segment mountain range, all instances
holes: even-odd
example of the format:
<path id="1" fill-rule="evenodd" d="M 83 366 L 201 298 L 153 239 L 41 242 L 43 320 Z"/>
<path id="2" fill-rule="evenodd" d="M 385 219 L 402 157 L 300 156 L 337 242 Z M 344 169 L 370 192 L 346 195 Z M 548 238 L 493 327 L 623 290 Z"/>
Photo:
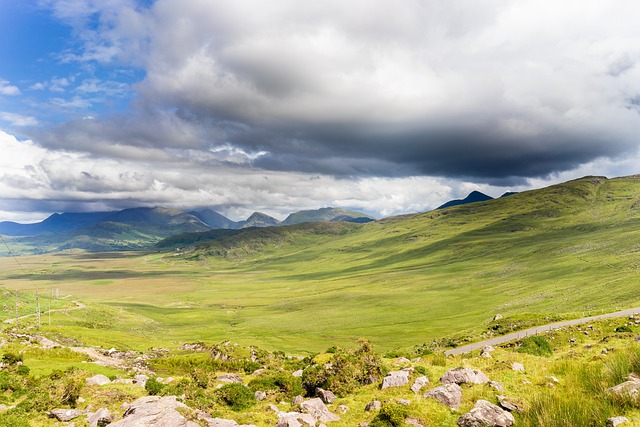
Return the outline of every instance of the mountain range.
<path id="1" fill-rule="evenodd" d="M 0 255 L 28 253 L 44 253 L 63 250 L 81 249 L 92 251 L 133 250 L 148 248 L 163 239 L 175 235 L 216 230 L 236 230 L 255 227 L 267 227 L 296 224 L 306 222 L 333 222 L 338 221 L 362 223 L 375 220 L 365 213 L 338 208 L 324 208 L 293 213 L 282 222 L 264 213 L 255 212 L 244 221 L 234 221 L 208 208 L 189 211 L 159 207 L 153 208 L 140 207 L 111 212 L 71 213 L 55 213 L 39 223 L 23 224 L 8 221 L 0 222 L 0 234 L 11 237 L 11 250 L 0 250 Z"/>

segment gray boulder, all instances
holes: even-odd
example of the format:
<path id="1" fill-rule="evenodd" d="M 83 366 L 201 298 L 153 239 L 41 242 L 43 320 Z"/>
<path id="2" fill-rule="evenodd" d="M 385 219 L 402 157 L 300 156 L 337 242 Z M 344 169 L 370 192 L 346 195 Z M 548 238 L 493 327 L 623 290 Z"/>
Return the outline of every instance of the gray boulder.
<path id="1" fill-rule="evenodd" d="M 524 412 L 524 405 L 521 399 L 514 398 L 501 395 L 497 395 L 497 399 L 500 407 L 510 412 Z"/>
<path id="2" fill-rule="evenodd" d="M 457 410 L 461 404 L 462 398 L 462 388 L 458 385 L 454 383 L 450 383 L 442 386 L 439 386 L 431 390 L 423 395 L 424 398 L 432 398 L 445 405 L 452 409 Z"/>
<path id="3" fill-rule="evenodd" d="M 90 427 L 104 427 L 110 424 L 113 419 L 112 415 L 109 410 L 105 408 L 102 408 L 90 416 L 88 420 Z"/>
<path id="4" fill-rule="evenodd" d="M 312 415 L 317 421 L 324 422 L 331 422 L 340 420 L 339 416 L 330 412 L 326 406 L 320 398 L 315 398 L 304 401 L 300 405 L 302 412 Z"/>
<path id="5" fill-rule="evenodd" d="M 316 396 L 317 397 L 321 399 L 324 403 L 328 404 L 333 403 L 337 399 L 335 395 L 331 391 L 322 389 L 323 388 L 316 388 L 315 392 Z"/>
<path id="6" fill-rule="evenodd" d="M 317 422 L 315 418 L 310 414 L 294 412 L 280 412 L 278 415 L 278 421 L 275 427 L 303 427 L 310 426 L 315 427 Z"/>
<path id="7" fill-rule="evenodd" d="M 382 405 L 382 403 L 381 402 L 377 400 L 373 400 L 365 406 L 365 411 L 369 412 L 370 411 L 375 411 L 380 409 Z"/>
<path id="8" fill-rule="evenodd" d="M 393 371 L 388 374 L 383 380 L 382 387 L 380 388 L 385 389 L 391 387 L 397 387 L 402 386 L 408 384 L 409 380 L 409 371 Z"/>
<path id="9" fill-rule="evenodd" d="M 86 379 L 86 385 L 90 386 L 93 385 L 101 386 L 107 384 L 111 383 L 111 381 L 107 376 L 100 374 L 98 374 Z"/>
<path id="10" fill-rule="evenodd" d="M 141 374 L 139 374 L 134 376 L 133 383 L 143 388 L 145 387 L 146 383 L 149 378 L 147 375 Z"/>
<path id="11" fill-rule="evenodd" d="M 429 379 L 425 376 L 420 376 L 422 377 L 417 378 L 411 387 L 411 389 L 415 394 L 419 393 L 421 389 L 429 383 Z"/>
<path id="12" fill-rule="evenodd" d="M 611 417 L 607 419 L 606 424 L 607 427 L 615 427 L 619 425 L 624 423 L 628 423 L 629 421 L 626 417 L 620 416 L 616 416 L 618 417 Z"/>
<path id="13" fill-rule="evenodd" d="M 640 379 L 632 378 L 625 382 L 610 388 L 606 389 L 606 394 L 622 398 L 629 398 L 633 400 L 637 400 L 640 394 Z"/>
<path id="14" fill-rule="evenodd" d="M 482 384 L 487 383 L 491 380 L 481 371 L 476 369 L 458 367 L 447 371 L 440 379 L 441 382 L 445 384 L 454 383 L 459 385 L 462 384 Z"/>
<path id="15" fill-rule="evenodd" d="M 80 410 L 72 409 L 54 409 L 48 413 L 50 418 L 54 418 L 62 422 L 68 422 L 86 413 Z"/>
<path id="16" fill-rule="evenodd" d="M 492 388 L 499 392 L 503 392 L 504 391 L 504 387 L 500 382 L 494 381 L 489 381 L 488 385 Z"/>
<path id="17" fill-rule="evenodd" d="M 515 420 L 512 414 L 493 404 L 485 400 L 478 400 L 475 404 L 473 409 L 459 418 L 457 421 L 458 427 L 509 427 L 514 425 Z"/>
<path id="18" fill-rule="evenodd" d="M 512 370 L 520 372 L 525 372 L 525 368 L 524 367 L 521 363 L 517 362 L 513 362 L 511 368 L 512 366 Z"/>
<path id="19" fill-rule="evenodd" d="M 188 410 L 187 406 L 176 400 L 176 396 L 145 396 L 134 401 L 125 412 L 122 420 L 116 422 L 109 425 L 111 427 L 156 427 L 161 426 L 184 427 L 200 427 L 197 423 L 187 420 L 177 409 Z"/>
<path id="20" fill-rule="evenodd" d="M 256 391 L 254 394 L 255 397 L 257 401 L 261 401 L 267 398 L 266 392 L 262 391 Z"/>

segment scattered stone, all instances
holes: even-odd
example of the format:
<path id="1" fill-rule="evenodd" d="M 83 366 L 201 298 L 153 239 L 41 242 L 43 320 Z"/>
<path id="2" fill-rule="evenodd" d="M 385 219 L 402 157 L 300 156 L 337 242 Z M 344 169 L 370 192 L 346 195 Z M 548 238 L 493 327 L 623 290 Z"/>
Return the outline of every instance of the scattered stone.
<path id="1" fill-rule="evenodd" d="M 224 374 L 217 377 L 216 380 L 225 383 L 237 383 L 242 384 L 243 382 L 242 378 L 238 375 L 234 374 Z"/>
<path id="2" fill-rule="evenodd" d="M 500 382 L 494 381 L 489 381 L 488 385 L 494 389 L 499 392 L 503 392 L 504 391 L 504 387 Z"/>
<path id="3" fill-rule="evenodd" d="M 493 321 L 496 321 L 501 319 L 504 317 L 500 314 L 496 314 L 493 318 Z"/>
<path id="4" fill-rule="evenodd" d="M 623 398 L 630 398 L 633 400 L 637 400 L 640 393 L 640 380 L 631 377 L 628 381 L 607 389 L 605 393 L 612 395 Z"/>
<path id="5" fill-rule="evenodd" d="M 409 372 L 405 371 L 393 371 L 388 374 L 383 380 L 381 388 L 384 389 L 391 387 L 397 387 L 402 386 L 408 384 L 409 380 Z"/>
<path id="6" fill-rule="evenodd" d="M 302 411 L 311 415 L 318 421 L 323 422 L 327 422 L 338 421 L 341 419 L 338 415 L 331 413 L 325 405 L 320 398 L 314 398 L 305 401 L 300 404 Z"/>
<path id="7" fill-rule="evenodd" d="M 492 358 L 491 354 L 492 353 L 483 351 L 480 353 L 480 357 L 487 358 Z"/>
<path id="8" fill-rule="evenodd" d="M 624 423 L 628 423 L 629 421 L 626 417 L 620 416 L 616 416 L 618 417 L 611 417 L 606 420 L 606 426 L 609 427 L 615 427 L 619 425 Z"/>
<path id="9" fill-rule="evenodd" d="M 345 414 L 349 411 L 349 407 L 345 405 L 339 405 L 335 410 L 341 414 Z"/>
<path id="10" fill-rule="evenodd" d="M 292 406 L 297 406 L 301 404 L 304 400 L 303 396 L 297 395 L 299 396 L 295 396 L 291 403 Z"/>
<path id="11" fill-rule="evenodd" d="M 411 360 L 405 357 L 400 357 L 396 359 L 395 362 L 396 365 L 401 365 L 411 363 Z"/>
<path id="12" fill-rule="evenodd" d="M 360 422 L 358 425 L 358 427 L 369 427 L 369 423 L 365 422 Z"/>
<path id="13" fill-rule="evenodd" d="M 478 400 L 475 404 L 473 409 L 459 418 L 457 421 L 458 426 L 463 427 L 478 427 L 482 426 L 501 427 L 509 427 L 514 425 L 515 420 L 512 414 L 493 404 L 485 400 Z"/>
<path id="14" fill-rule="evenodd" d="M 423 393 L 423 398 L 432 398 L 445 405 L 452 409 L 458 410 L 462 400 L 462 389 L 458 384 L 454 383 L 448 383 L 444 385 L 436 387 L 424 394 Z"/>
<path id="15" fill-rule="evenodd" d="M 482 352 L 485 352 L 490 353 L 496 350 L 495 349 L 495 348 L 489 345 L 485 345 L 482 349 Z"/>
<path id="16" fill-rule="evenodd" d="M 404 423 L 414 427 L 425 427 L 415 418 L 406 418 L 404 421 Z"/>
<path id="17" fill-rule="evenodd" d="M 498 395 L 497 398 L 500 407 L 510 412 L 524 412 L 524 404 L 520 399 L 509 397 L 502 395 Z"/>
<path id="18" fill-rule="evenodd" d="M 519 372 L 525 372 L 525 368 L 524 367 L 521 363 L 517 362 L 513 362 L 511 366 L 512 370 Z"/>
<path id="19" fill-rule="evenodd" d="M 380 409 L 382 405 L 382 403 L 381 402 L 377 400 L 374 400 L 372 401 L 366 405 L 365 410 L 365 411 L 369 412 L 370 411 L 376 411 Z"/>
<path id="20" fill-rule="evenodd" d="M 323 388 L 316 388 L 315 393 L 316 397 L 320 398 L 324 403 L 328 404 L 333 403 L 337 399 L 335 395 L 331 391 L 322 389 Z"/>
<path id="21" fill-rule="evenodd" d="M 570 338 L 569 340 L 569 344 L 570 343 L 572 344 L 576 342 L 576 339 L 574 338 Z"/>
<path id="22" fill-rule="evenodd" d="M 279 414 L 281 412 L 279 408 L 275 405 L 273 404 L 269 404 L 268 406 L 270 410 L 271 410 L 277 414 Z"/>
<path id="23" fill-rule="evenodd" d="M 605 355 L 608 354 L 608 350 L 605 348 L 603 348 L 601 352 L 601 354 Z"/>
<path id="24" fill-rule="evenodd" d="M 558 384 L 559 382 L 558 378 L 555 377 L 555 376 L 551 376 L 547 378 L 547 381 L 554 384 Z"/>
<path id="25" fill-rule="evenodd" d="M 396 400 L 397 403 L 403 405 L 410 405 L 411 403 L 411 401 L 407 399 L 401 398 L 400 398 Z"/>
<path id="26" fill-rule="evenodd" d="M 263 391 L 256 391 L 254 394 L 257 401 L 261 401 L 265 399 L 266 399 L 267 396 L 265 392 Z"/>
<path id="27" fill-rule="evenodd" d="M 176 400 L 176 396 L 146 396 L 140 398 L 133 402 L 125 412 L 122 420 L 116 422 L 109 425 L 111 427 L 130 427 L 153 426 L 192 427 L 200 427 L 197 423 L 187 420 L 178 410 L 184 410 L 189 408 Z"/>
<path id="28" fill-rule="evenodd" d="M 312 415 L 304 413 L 292 412 L 280 412 L 278 415 L 278 422 L 275 427 L 295 427 L 312 426 L 316 426 L 316 419 Z"/>
<path id="29" fill-rule="evenodd" d="M 80 410 L 72 409 L 54 409 L 48 413 L 49 417 L 54 418 L 62 422 L 68 422 L 84 414 L 85 412 Z"/>
<path id="30" fill-rule="evenodd" d="M 113 420 L 112 415 L 109 410 L 105 408 L 102 408 L 90 416 L 88 420 L 90 427 L 103 427 L 109 425 Z"/>
<path id="31" fill-rule="evenodd" d="M 421 389 L 429 383 L 429 379 L 425 376 L 420 376 L 422 377 L 417 378 L 411 387 L 411 389 L 415 394 L 419 393 Z"/>
<path id="32" fill-rule="evenodd" d="M 78 403 L 85 403 L 86 400 L 84 398 L 80 397 L 78 397 L 77 402 Z"/>
<path id="33" fill-rule="evenodd" d="M 178 348 L 178 350 L 187 351 L 200 352 L 204 352 L 209 350 L 205 344 L 201 342 L 196 342 L 194 343 L 186 343 L 182 345 Z"/>
<path id="34" fill-rule="evenodd" d="M 295 377 L 302 377 L 303 373 L 303 370 L 301 369 L 296 371 L 291 374 Z"/>
<path id="35" fill-rule="evenodd" d="M 144 388 L 148 379 L 149 379 L 147 375 L 141 374 L 139 374 L 134 376 L 133 383 L 139 386 Z"/>
<path id="36" fill-rule="evenodd" d="M 474 370 L 470 368 L 465 368 L 459 367 L 447 371 L 440 379 L 441 382 L 445 384 L 454 383 L 458 384 L 463 384 L 467 383 L 472 384 L 481 384 L 488 383 L 490 380 L 482 371 L 478 370 Z"/>
<path id="37" fill-rule="evenodd" d="M 111 383 L 111 381 L 107 376 L 100 374 L 98 374 L 86 379 L 86 384 L 90 386 L 93 385 L 101 386 L 107 384 Z"/>

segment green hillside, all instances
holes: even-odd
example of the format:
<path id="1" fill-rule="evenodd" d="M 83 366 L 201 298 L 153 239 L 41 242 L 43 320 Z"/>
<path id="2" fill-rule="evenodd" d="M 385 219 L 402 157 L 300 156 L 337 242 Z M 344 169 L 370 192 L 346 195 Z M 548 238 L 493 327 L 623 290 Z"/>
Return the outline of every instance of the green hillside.
<path id="1" fill-rule="evenodd" d="M 319 222 L 342 221 L 348 221 L 356 219 L 366 219 L 373 220 L 372 217 L 361 212 L 340 208 L 327 207 L 315 210 L 304 210 L 290 214 L 282 223 L 282 225 L 290 225 L 308 222 Z"/>
<path id="2" fill-rule="evenodd" d="M 46 273 L 33 276 L 45 287 L 61 286 L 83 301 L 99 302 L 148 319 L 159 342 L 204 339 L 219 341 L 227 338 L 242 343 L 301 352 L 320 351 L 333 344 L 346 344 L 360 337 L 370 338 L 379 349 L 386 350 L 440 340 L 445 344 L 501 332 L 558 317 L 572 317 L 640 305 L 640 255 L 640 176 L 613 179 L 589 177 L 539 190 L 524 192 L 505 198 L 364 224 L 329 223 L 326 230 L 314 225 L 257 229 L 206 241 L 180 253 L 134 256 L 103 259 L 99 254 L 62 257 L 56 261 L 30 257 L 27 266 Z M 87 320 L 70 316 L 64 321 L 88 340 L 112 340 L 132 346 L 150 345 L 155 338 L 131 339 L 132 335 L 150 336 L 143 321 L 125 333 L 109 328 L 94 331 L 81 328 Z M 32 286 L 6 258 L 0 279 L 6 286 Z M 500 322 L 491 322 L 494 314 L 505 316 Z"/>

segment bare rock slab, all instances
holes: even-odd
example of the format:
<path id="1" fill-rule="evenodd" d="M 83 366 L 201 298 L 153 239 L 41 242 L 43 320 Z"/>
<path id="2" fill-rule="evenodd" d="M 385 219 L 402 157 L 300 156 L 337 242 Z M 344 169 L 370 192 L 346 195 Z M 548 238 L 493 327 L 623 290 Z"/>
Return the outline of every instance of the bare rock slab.
<path id="1" fill-rule="evenodd" d="M 478 400 L 472 410 L 460 417 L 457 421 L 458 427 L 510 427 L 514 425 L 515 419 L 511 413 L 485 400 Z"/>
<path id="2" fill-rule="evenodd" d="M 134 401 L 125 412 L 122 420 L 109 425 L 112 427 L 156 427 L 161 426 L 184 427 L 200 427 L 197 423 L 187 420 L 177 409 L 189 409 L 186 405 L 176 400 L 176 396 L 145 396 Z"/>
<path id="3" fill-rule="evenodd" d="M 62 422 L 67 422 L 71 421 L 76 418 L 77 418 L 85 413 L 84 411 L 73 409 L 54 409 L 48 413 L 50 418 L 54 418 Z"/>
<path id="4" fill-rule="evenodd" d="M 454 383 L 450 383 L 442 386 L 439 386 L 431 390 L 423 395 L 424 398 L 430 398 L 434 399 L 450 408 L 455 410 L 459 409 L 462 399 L 462 388 L 458 385 Z"/>
<path id="5" fill-rule="evenodd" d="M 383 380 L 382 387 L 380 388 L 385 389 L 391 387 L 399 387 L 408 384 L 409 380 L 409 371 L 393 371 L 388 374 Z"/>
<path id="6" fill-rule="evenodd" d="M 90 427 L 103 427 L 108 425 L 112 422 L 113 418 L 111 413 L 107 408 L 102 408 L 90 416 L 88 420 Z"/>
<path id="7" fill-rule="evenodd" d="M 490 380 L 482 371 L 469 368 L 465 368 L 459 367 L 447 371 L 440 379 L 441 382 L 445 384 L 454 383 L 459 385 L 462 384 L 484 384 L 489 382 Z"/>
<path id="8" fill-rule="evenodd" d="M 300 405 L 302 411 L 313 416 L 317 421 L 324 422 L 331 422 L 340 420 L 339 416 L 330 412 L 324 403 L 320 398 L 314 398 L 302 402 Z"/>

